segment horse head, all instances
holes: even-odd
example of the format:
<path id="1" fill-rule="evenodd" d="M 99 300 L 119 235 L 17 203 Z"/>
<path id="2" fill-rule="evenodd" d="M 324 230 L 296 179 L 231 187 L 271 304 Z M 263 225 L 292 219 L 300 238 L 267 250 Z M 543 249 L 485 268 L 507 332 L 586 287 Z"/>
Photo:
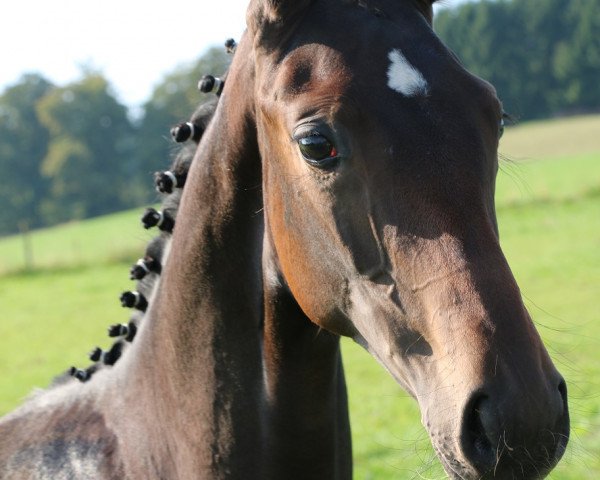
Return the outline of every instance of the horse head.
<path id="1" fill-rule="evenodd" d="M 269 257 L 264 288 L 286 288 L 310 320 L 326 331 L 351 338 L 366 348 L 419 404 L 423 423 L 448 474 L 455 478 L 533 478 L 546 474 L 564 453 L 569 427 L 565 384 L 549 357 L 527 311 L 500 245 L 494 205 L 494 190 L 504 112 L 493 86 L 468 72 L 431 30 L 431 1 L 380 0 L 371 2 L 279 1 L 254 0 L 248 9 L 248 33 L 253 43 L 255 121 L 262 164 L 266 251 Z"/>

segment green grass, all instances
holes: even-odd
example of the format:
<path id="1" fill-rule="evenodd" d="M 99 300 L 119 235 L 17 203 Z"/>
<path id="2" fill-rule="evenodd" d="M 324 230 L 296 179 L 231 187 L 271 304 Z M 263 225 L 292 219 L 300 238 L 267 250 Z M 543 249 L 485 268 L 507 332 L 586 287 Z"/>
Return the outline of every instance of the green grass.
<path id="1" fill-rule="evenodd" d="M 573 136 L 599 121 L 600 117 L 524 125 L 507 131 L 501 150 L 514 159 L 523 158 L 523 138 L 539 144 L 545 156 L 535 161 L 507 161 L 502 164 L 498 182 L 497 205 L 502 245 L 521 288 L 527 305 L 556 364 L 568 381 L 572 422 L 572 438 L 563 461 L 550 477 L 557 480 L 595 479 L 600 476 L 600 282 L 600 134 L 579 143 L 582 148 L 561 152 L 563 135 Z M 18 238 L 0 240 L 0 266 L 8 259 L 12 266 L 2 270 L 14 273 L 0 275 L 0 300 L 2 307 L 0 326 L 0 414 L 12 408 L 34 387 L 46 385 L 53 376 L 71 364 L 85 364 L 84 354 L 95 344 L 106 345 L 105 329 L 108 324 L 124 320 L 127 315 L 118 304 L 117 295 L 130 286 L 127 276 L 128 263 L 118 261 L 128 256 L 131 262 L 139 256 L 149 235 L 140 228 L 137 211 L 112 217 L 93 220 L 95 226 L 86 222 L 37 233 L 45 239 L 36 244 L 36 264 L 43 269 L 28 273 L 19 272 L 20 247 Z M 420 415 L 416 403 L 405 394 L 369 355 L 350 342 L 344 341 L 343 348 L 350 393 L 356 479 L 397 479 L 444 478 L 444 474 L 432 451 L 426 434 L 420 424 Z M 80 252 L 76 257 L 65 256 L 64 241 L 70 238 L 79 238 Z"/>
<path id="2" fill-rule="evenodd" d="M 49 271 L 14 274 L 0 277 L 0 296 L 2 307 L 0 327 L 0 415 L 13 408 L 35 387 L 46 387 L 52 378 L 72 365 L 86 365 L 85 357 L 94 345 L 107 345 L 106 327 L 112 323 L 126 321 L 127 315 L 120 306 L 118 296 L 121 291 L 131 288 L 127 273 L 128 264 L 102 264 L 95 266 L 65 268 Z"/>
<path id="3" fill-rule="evenodd" d="M 501 142 L 500 149 L 501 154 L 518 161 L 526 161 L 547 160 L 559 157 L 568 157 L 572 155 L 597 154 L 600 150 L 600 115 L 589 115 L 543 121 L 532 122 L 507 128 L 507 133 Z"/>
<path id="4" fill-rule="evenodd" d="M 29 236 L 33 260 L 33 270 L 78 267 L 107 262 L 121 261 L 141 253 L 152 235 L 141 228 L 140 217 L 143 209 L 137 209 L 82 221 L 76 221 L 55 227 L 31 232 Z M 9 273 L 20 272 L 30 268 L 26 263 L 24 249 L 24 238 L 20 235 L 0 238 L 0 275 Z"/>

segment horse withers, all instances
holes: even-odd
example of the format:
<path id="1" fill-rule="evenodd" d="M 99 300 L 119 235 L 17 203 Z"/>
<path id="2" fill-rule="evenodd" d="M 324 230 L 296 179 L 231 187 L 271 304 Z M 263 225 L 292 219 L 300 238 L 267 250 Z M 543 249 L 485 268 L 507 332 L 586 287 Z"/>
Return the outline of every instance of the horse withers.
<path id="1" fill-rule="evenodd" d="M 553 365 L 524 306 L 516 283 L 500 248 L 494 205 L 494 188 L 503 110 L 492 86 L 467 72 L 431 31 L 432 3 L 424 0 L 252 0 L 247 13 L 248 30 L 238 45 L 215 116 L 202 138 L 186 183 L 162 276 L 133 345 L 114 367 L 101 370 L 87 384 L 66 383 L 36 397 L 0 422 L 0 466 L 4 478 L 66 478 L 78 469 L 99 472 L 95 478 L 247 478 L 349 479 L 352 475 L 349 421 L 338 336 L 347 336 L 364 346 L 418 402 L 424 426 L 449 477 L 460 479 L 529 479 L 545 477 L 563 455 L 569 432 L 566 385 Z"/>

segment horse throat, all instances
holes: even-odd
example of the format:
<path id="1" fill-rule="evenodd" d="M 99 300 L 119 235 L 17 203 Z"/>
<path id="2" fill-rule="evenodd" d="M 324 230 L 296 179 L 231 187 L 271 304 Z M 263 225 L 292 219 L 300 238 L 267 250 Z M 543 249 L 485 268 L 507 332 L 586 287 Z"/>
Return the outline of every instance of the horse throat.
<path id="1" fill-rule="evenodd" d="M 350 427 L 346 387 L 341 355 L 339 337 L 312 323 L 299 306 L 286 284 L 278 264 L 269 230 L 268 220 L 265 220 L 266 228 L 263 251 L 264 319 L 263 355 L 265 378 L 266 415 L 268 434 L 265 438 L 265 451 L 268 457 L 264 463 L 267 478 L 288 478 L 290 470 L 296 473 L 294 478 L 339 480 L 352 478 L 352 457 Z"/>

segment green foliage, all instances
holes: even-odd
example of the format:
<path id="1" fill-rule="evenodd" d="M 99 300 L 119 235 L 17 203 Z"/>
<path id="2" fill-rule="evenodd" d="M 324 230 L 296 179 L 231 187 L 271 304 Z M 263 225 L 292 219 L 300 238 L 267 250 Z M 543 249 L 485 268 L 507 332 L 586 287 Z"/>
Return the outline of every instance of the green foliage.
<path id="1" fill-rule="evenodd" d="M 36 110 L 36 105 L 53 86 L 41 76 L 32 74 L 23 76 L 20 82 L 6 90 L 0 97 L 0 171 L 4 172 L 6 180 L 0 190 L 0 234 L 18 230 L 20 222 L 24 226 L 38 226 L 43 224 L 39 209 L 40 202 L 46 194 L 48 186 L 47 181 L 40 173 L 40 167 L 46 153 L 49 134 L 40 122 Z"/>
<path id="2" fill-rule="evenodd" d="M 441 11 L 435 21 L 435 28 L 438 34 L 459 57 L 468 69 L 488 80 L 496 87 L 507 111 L 524 119 L 538 118 L 567 113 L 599 111 L 600 105 L 600 11 L 596 0 L 484 0 L 464 4 L 456 8 Z"/>
<path id="3" fill-rule="evenodd" d="M 52 89 L 36 106 L 41 123 L 50 133 L 48 152 L 41 166 L 42 173 L 48 178 L 50 185 L 49 196 L 41 203 L 45 219 L 49 223 L 84 218 L 122 209 L 131 205 L 132 192 L 136 182 L 141 182 L 145 179 L 132 176 L 140 173 L 134 162 L 133 128 L 128 119 L 126 108 L 118 102 L 110 91 L 108 83 L 99 73 L 87 72 L 80 80 L 64 87 Z"/>
<path id="4" fill-rule="evenodd" d="M 74 219 L 89 217 L 139 204 L 142 198 L 140 185 L 147 184 L 134 157 L 134 130 L 127 116 L 127 109 L 115 99 L 106 80 L 97 72 L 85 71 L 81 79 L 64 87 L 55 87 L 38 75 L 26 75 L 16 84 L 5 91 L 0 97 L 0 168 L 7 173 L 9 179 L 0 191 L 0 235 Z"/>
<path id="5" fill-rule="evenodd" d="M 174 146 L 169 134 L 171 125 L 188 120 L 194 107 L 207 97 L 197 91 L 198 80 L 205 74 L 223 75 L 231 59 L 220 47 L 210 49 L 196 61 L 179 67 L 165 77 L 144 106 L 144 115 L 135 125 L 130 121 L 126 107 L 117 101 L 108 82 L 99 72 L 84 68 L 80 79 L 65 86 L 55 87 L 38 75 L 27 75 L 0 95 L 0 168 L 11 176 L 0 191 L 0 235 L 76 219 L 86 218 L 142 204 L 156 199 L 150 180 L 152 172 L 166 167 L 170 162 L 170 151 Z"/>

